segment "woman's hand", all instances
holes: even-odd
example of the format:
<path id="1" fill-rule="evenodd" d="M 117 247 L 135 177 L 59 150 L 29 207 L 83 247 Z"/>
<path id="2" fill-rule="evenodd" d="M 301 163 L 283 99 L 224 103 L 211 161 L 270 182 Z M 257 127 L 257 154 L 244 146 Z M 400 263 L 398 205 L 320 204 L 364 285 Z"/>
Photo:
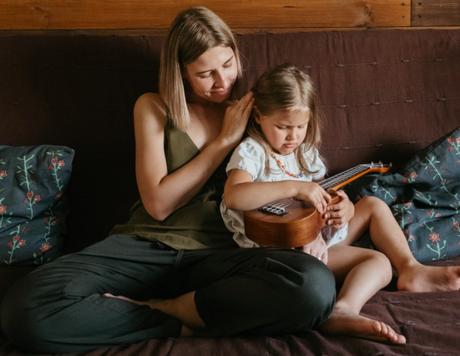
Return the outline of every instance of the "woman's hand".
<path id="1" fill-rule="evenodd" d="M 327 207 L 326 212 L 323 217 L 326 221 L 327 225 L 331 225 L 338 230 L 343 228 L 351 219 L 354 215 L 354 205 L 349 199 L 347 195 L 344 191 L 340 190 L 335 192 L 339 197 L 339 203 L 332 205 Z"/>
<path id="2" fill-rule="evenodd" d="M 317 258 L 327 265 L 328 259 L 328 252 L 326 243 L 323 238 L 321 232 L 320 232 L 315 240 L 301 247 L 297 249 L 299 249 L 308 254 L 312 256 Z"/>
<path id="3" fill-rule="evenodd" d="M 219 138 L 224 140 L 234 148 L 241 141 L 254 105 L 253 93 L 249 92 L 244 97 L 230 105 L 226 110 L 225 116 L 223 120 L 221 131 Z"/>
<path id="4" fill-rule="evenodd" d="M 296 199 L 310 201 L 313 205 L 321 214 L 326 211 L 327 205 L 331 200 L 331 196 L 317 183 L 311 182 L 298 182 L 298 191 L 294 198 Z"/>

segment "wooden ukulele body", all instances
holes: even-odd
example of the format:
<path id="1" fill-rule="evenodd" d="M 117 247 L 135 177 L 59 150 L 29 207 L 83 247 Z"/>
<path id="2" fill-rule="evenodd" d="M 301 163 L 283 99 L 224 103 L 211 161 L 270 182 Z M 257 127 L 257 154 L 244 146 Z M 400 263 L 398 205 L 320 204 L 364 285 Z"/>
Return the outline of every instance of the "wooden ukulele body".
<path id="1" fill-rule="evenodd" d="M 299 247 L 307 244 L 315 239 L 320 231 L 326 224 L 320 213 L 314 208 L 310 202 L 296 200 L 292 198 L 286 198 L 270 204 L 261 208 L 243 212 L 244 217 L 245 233 L 248 238 L 262 246 L 291 247 Z M 381 163 L 376 164 L 372 163 L 359 165 L 337 175 L 326 179 L 318 184 L 326 190 L 331 190 L 335 191 L 345 185 L 363 175 L 372 172 L 385 173 L 389 171 L 391 165 L 385 165 Z M 275 207 L 282 206 L 282 210 L 286 212 L 285 214 L 278 214 L 272 213 L 265 208 L 273 206 Z M 335 194 L 331 194 L 332 200 L 329 204 L 330 206 L 339 202 L 339 197 Z"/>
<path id="2" fill-rule="evenodd" d="M 298 247 L 307 244 L 315 239 L 318 235 L 322 227 L 326 226 L 326 220 L 322 218 L 321 214 L 314 208 L 310 202 L 297 200 L 291 198 L 287 198 L 279 201 L 276 203 L 288 205 L 288 214 L 281 216 L 267 213 L 258 209 L 251 210 L 244 213 L 245 232 L 247 237 L 253 241 L 263 246 L 284 247 Z M 336 204 L 339 200 L 338 196 L 334 195 L 330 204 Z"/>

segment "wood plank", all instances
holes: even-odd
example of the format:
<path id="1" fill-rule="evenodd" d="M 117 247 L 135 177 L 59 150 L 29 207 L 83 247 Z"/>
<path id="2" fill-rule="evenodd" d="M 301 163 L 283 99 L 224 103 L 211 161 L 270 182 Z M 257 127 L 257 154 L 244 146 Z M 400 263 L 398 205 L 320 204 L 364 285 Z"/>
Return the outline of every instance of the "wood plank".
<path id="1" fill-rule="evenodd" d="M 199 4 L 208 7 L 224 19 L 233 29 L 244 28 L 256 29 L 261 28 L 329 28 L 356 27 L 410 27 L 410 0 L 373 0 L 369 1 L 353 0 L 256 0 L 249 1 L 237 0 L 223 2 L 219 0 L 203 0 Z M 167 28 L 180 10 L 199 5 L 195 1 L 185 0 L 51 0 L 1 0 L 0 5 L 0 29 L 110 29 Z"/>
<path id="2" fill-rule="evenodd" d="M 165 29 L 86 29 L 64 30 L 0 30 L 0 36 L 22 35 L 35 36 L 49 35 L 58 36 L 80 35 L 95 36 L 121 35 L 122 36 L 156 35 L 165 35 L 168 31 Z M 323 31 L 334 31 L 338 32 L 349 31 L 365 31 L 386 30 L 384 31 L 401 30 L 409 31 L 430 29 L 433 30 L 460 30 L 460 26 L 453 26 L 441 27 L 438 26 L 434 27 L 386 27 L 380 28 L 358 27 L 328 28 L 268 28 L 254 29 L 248 28 L 236 29 L 232 32 L 236 34 L 267 33 L 271 34 L 274 33 L 312 32 Z"/>
<path id="3" fill-rule="evenodd" d="M 412 26 L 460 26 L 460 0 L 412 0 Z"/>

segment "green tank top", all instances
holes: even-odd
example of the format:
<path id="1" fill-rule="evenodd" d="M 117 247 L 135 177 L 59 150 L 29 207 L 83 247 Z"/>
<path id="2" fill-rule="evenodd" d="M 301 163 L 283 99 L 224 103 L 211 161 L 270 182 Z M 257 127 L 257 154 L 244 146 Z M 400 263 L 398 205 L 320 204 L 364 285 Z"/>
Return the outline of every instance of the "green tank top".
<path id="1" fill-rule="evenodd" d="M 129 221 L 122 225 L 116 225 L 110 234 L 123 234 L 136 235 L 142 238 L 162 243 L 176 249 L 197 249 L 219 247 L 236 247 L 231 234 L 225 227 L 220 212 L 220 204 L 226 179 L 225 169 L 228 159 L 226 159 L 219 167 L 196 195 L 184 206 L 175 211 L 163 221 L 158 221 L 151 217 L 144 207 L 141 200 L 137 201 L 131 209 L 131 216 Z M 165 153 L 169 175 L 196 157 L 200 152 L 187 133 L 180 130 L 175 126 L 172 120 L 168 118 L 165 128 Z"/>

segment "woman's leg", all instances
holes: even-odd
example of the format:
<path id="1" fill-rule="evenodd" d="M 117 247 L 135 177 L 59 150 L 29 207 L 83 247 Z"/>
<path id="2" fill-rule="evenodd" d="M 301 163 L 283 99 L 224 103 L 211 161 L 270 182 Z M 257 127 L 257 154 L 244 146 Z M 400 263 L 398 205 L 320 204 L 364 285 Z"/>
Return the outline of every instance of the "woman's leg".
<path id="1" fill-rule="evenodd" d="M 121 343 L 132 343 L 153 338 L 177 337 L 184 331 L 183 324 L 188 315 L 204 322 L 206 327 L 202 334 L 208 336 L 221 336 L 239 334 L 257 334 L 289 332 L 311 327 L 323 321 L 329 316 L 335 301 L 335 283 L 332 274 L 321 262 L 298 251 L 287 250 L 275 251 L 263 249 L 243 250 L 239 249 L 186 251 L 181 261 L 179 257 L 182 251 L 157 250 L 152 243 L 127 236 L 113 236 L 77 254 L 66 256 L 38 269 L 27 276 L 9 290 L 2 303 L 2 326 L 5 333 L 13 343 L 36 352 L 57 353 L 84 351 Z M 105 293 L 125 296 L 135 300 L 168 299 L 170 313 L 117 298 L 108 298 Z"/>
<path id="2" fill-rule="evenodd" d="M 185 301 L 189 304 L 193 296 L 199 318 L 195 318 L 195 326 L 190 322 L 186 325 L 190 326 L 194 335 L 206 336 L 255 335 L 285 333 L 312 328 L 325 320 L 331 312 L 335 299 L 335 279 L 325 265 L 316 259 L 299 251 L 288 249 L 253 249 L 215 250 L 186 251 L 176 271 L 168 293 L 181 296 L 170 301 L 171 310 L 184 308 L 180 303 Z M 134 303 L 146 304 L 153 308 L 162 308 L 162 302 L 155 300 L 143 301 L 133 300 Z M 183 321 L 183 316 L 177 316 Z"/>
<path id="3" fill-rule="evenodd" d="M 330 317 L 320 326 L 319 330 L 329 333 L 341 334 L 379 341 L 390 341 L 396 343 L 405 343 L 405 337 L 396 333 L 388 324 L 361 316 L 360 312 L 363 306 L 374 294 L 390 282 L 392 275 L 391 265 L 388 259 L 380 252 L 348 246 L 342 246 L 334 245 L 329 250 L 329 261 L 328 266 L 338 281 L 344 281 L 337 299 L 336 304 Z"/>
<path id="4" fill-rule="evenodd" d="M 2 327 L 7 337 L 15 344 L 32 351 L 46 353 L 61 353 L 91 350 L 116 344 L 139 342 L 146 339 L 179 336 L 182 325 L 181 320 L 160 311 L 103 296 L 105 292 L 128 295 L 133 298 L 164 298 L 164 291 L 175 266 L 177 251 L 160 250 L 156 244 L 127 236 L 114 235 L 98 244 L 92 246 L 77 254 L 68 255 L 41 267 L 34 271 L 18 282 L 8 291 L 1 305 Z"/>
<path id="5" fill-rule="evenodd" d="M 422 292 L 456 290 L 460 289 L 460 267 L 440 267 L 426 266 L 421 264 L 413 257 L 405 237 L 388 206 L 384 202 L 377 198 L 373 197 L 367 197 L 359 201 L 355 206 L 355 216 L 350 220 L 348 238 L 340 244 L 351 244 L 355 241 L 367 230 L 369 230 L 372 241 L 378 250 L 385 254 L 389 259 L 398 272 L 398 281 L 397 285 L 399 290 L 418 292 Z"/>

